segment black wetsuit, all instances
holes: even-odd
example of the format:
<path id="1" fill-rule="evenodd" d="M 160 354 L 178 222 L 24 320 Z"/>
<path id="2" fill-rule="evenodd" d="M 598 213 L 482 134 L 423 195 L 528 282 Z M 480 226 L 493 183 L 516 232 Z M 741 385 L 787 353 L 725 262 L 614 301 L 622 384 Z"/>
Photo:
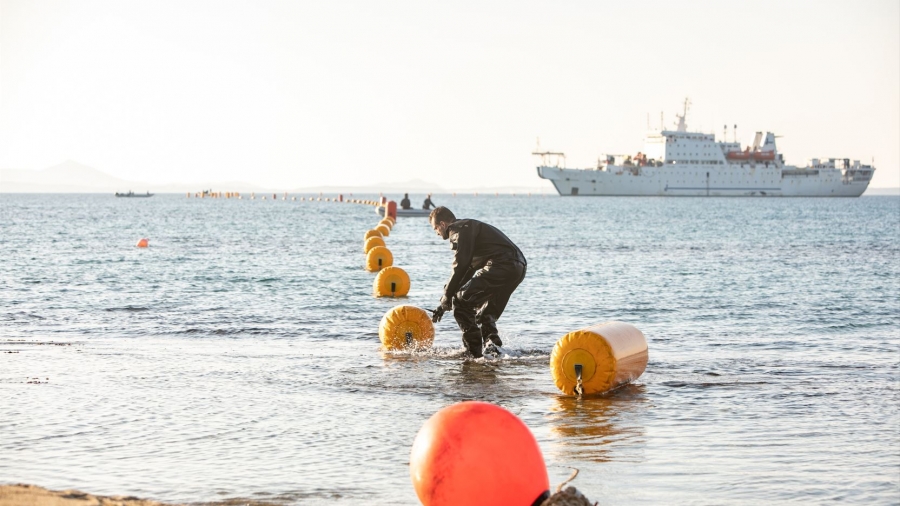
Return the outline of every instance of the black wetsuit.
<path id="1" fill-rule="evenodd" d="M 411 209 L 411 204 L 409 199 L 407 198 L 403 198 L 400 203 L 400 207 L 403 209 Z"/>
<path id="2" fill-rule="evenodd" d="M 520 249 L 503 233 L 491 225 L 472 219 L 455 220 L 448 226 L 449 238 L 454 254 L 451 276 L 444 289 L 444 296 L 453 302 L 454 316 L 463 334 L 464 346 L 476 357 L 482 357 L 482 345 L 492 336 L 497 336 L 496 321 L 504 310 L 512 293 L 525 277 L 526 269 L 526 260 Z"/>
<path id="3" fill-rule="evenodd" d="M 436 207 L 428 196 L 423 203 L 423 209 L 427 210 Z"/>

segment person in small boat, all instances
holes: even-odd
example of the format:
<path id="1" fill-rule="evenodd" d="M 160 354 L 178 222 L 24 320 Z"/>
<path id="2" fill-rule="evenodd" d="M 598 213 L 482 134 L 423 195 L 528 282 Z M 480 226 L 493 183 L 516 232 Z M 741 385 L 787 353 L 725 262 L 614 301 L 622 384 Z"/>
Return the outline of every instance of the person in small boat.
<path id="1" fill-rule="evenodd" d="M 433 208 L 438 207 L 436 206 L 435 206 L 431 199 L 431 194 L 428 194 L 426 198 L 423 203 L 423 209 L 427 210 Z"/>
<path id="2" fill-rule="evenodd" d="M 403 198 L 400 203 L 401 210 L 402 209 L 406 209 L 405 210 L 411 209 L 411 203 L 408 196 L 408 193 L 405 193 Z"/>
<path id="3" fill-rule="evenodd" d="M 477 359 L 485 354 L 499 354 L 497 347 L 503 346 L 495 323 L 503 312 L 512 294 L 525 277 L 527 264 L 523 253 L 503 232 L 488 224 L 472 219 L 458 219 L 447 207 L 439 206 L 430 213 L 429 220 L 434 231 L 445 240 L 449 240 L 454 254 L 451 277 L 446 284 L 439 305 L 434 311 L 433 322 L 438 323 L 446 311 L 453 310 L 454 317 L 462 333 L 462 339 L 467 352 Z"/>

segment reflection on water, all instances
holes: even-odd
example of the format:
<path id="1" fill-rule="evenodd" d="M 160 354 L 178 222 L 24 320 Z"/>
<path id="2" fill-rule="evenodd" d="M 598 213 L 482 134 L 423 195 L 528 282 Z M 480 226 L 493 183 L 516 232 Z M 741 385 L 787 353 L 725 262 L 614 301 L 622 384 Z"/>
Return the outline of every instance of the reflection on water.
<path id="1" fill-rule="evenodd" d="M 570 459 L 591 461 L 600 463 L 611 461 L 639 461 L 641 456 L 638 450 L 644 442 L 644 429 L 639 420 L 648 405 L 643 385 L 628 384 L 610 393 L 579 398 L 559 395 L 555 398 L 547 418 L 550 432 L 554 437 L 551 449 L 555 459 L 565 461 Z"/>

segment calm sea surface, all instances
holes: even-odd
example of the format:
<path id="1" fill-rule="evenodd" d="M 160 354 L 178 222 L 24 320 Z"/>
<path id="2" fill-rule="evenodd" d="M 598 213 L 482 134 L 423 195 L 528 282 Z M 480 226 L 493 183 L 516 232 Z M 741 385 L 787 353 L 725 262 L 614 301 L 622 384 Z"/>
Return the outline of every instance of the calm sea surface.
<path id="1" fill-rule="evenodd" d="M 420 425 L 439 408 L 473 398 L 498 404 L 517 414 L 537 436 L 554 485 L 579 468 L 574 485 L 600 504 L 900 503 L 900 197 L 864 197 L 856 199 L 564 198 L 553 196 L 435 196 L 459 216 L 481 219 L 499 227 L 522 248 L 529 261 L 528 274 L 498 324 L 509 355 L 496 362 L 464 361 L 459 333 L 450 316 L 438 325 L 434 351 L 418 354 L 380 352 L 377 331 L 381 315 L 398 303 L 434 308 L 450 270 L 451 252 L 423 219 L 401 218 L 386 241 L 398 265 L 411 274 L 411 296 L 398 301 L 371 297 L 373 274 L 363 270 L 363 234 L 379 221 L 371 206 L 322 202 L 190 199 L 175 194 L 128 200 L 105 195 L 1 195 L 0 201 L 0 481 L 187 502 L 244 498 L 300 504 L 417 504 L 408 469 L 409 449 Z M 558 394 L 547 367 L 552 346 L 566 332 L 608 320 L 628 321 L 645 332 L 651 359 L 641 380 L 604 397 L 578 400 Z M 148 250 L 133 247 L 141 236 L 151 239 Z"/>

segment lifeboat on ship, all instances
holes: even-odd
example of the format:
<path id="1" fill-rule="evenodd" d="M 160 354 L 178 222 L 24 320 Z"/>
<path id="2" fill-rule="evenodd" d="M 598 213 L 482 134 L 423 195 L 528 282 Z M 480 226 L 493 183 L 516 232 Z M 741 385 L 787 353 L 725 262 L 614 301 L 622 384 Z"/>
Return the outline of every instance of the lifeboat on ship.
<path id="1" fill-rule="evenodd" d="M 733 151 L 726 153 L 726 158 L 729 160 L 749 160 L 753 154 L 749 152 L 749 149 L 742 152 L 740 151 Z"/>
<path id="2" fill-rule="evenodd" d="M 753 153 L 753 159 L 757 161 L 774 161 L 775 157 L 775 151 L 770 151 L 768 152 L 757 152 Z"/>

